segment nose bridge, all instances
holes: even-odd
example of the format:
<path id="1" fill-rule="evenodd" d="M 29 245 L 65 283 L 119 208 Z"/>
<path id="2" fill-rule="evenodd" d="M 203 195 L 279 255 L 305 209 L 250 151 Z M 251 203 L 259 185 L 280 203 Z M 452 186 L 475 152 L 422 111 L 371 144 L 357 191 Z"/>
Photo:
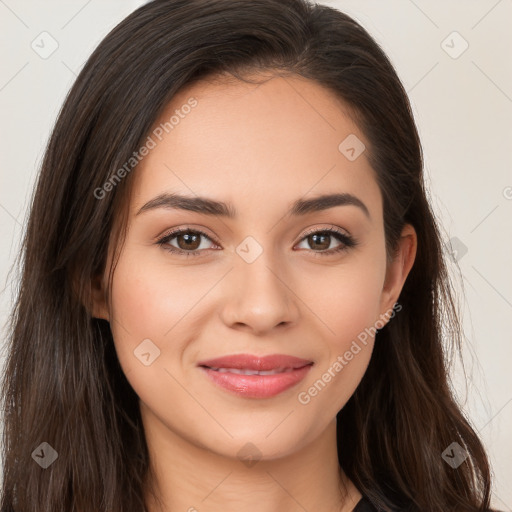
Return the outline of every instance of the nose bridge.
<path id="1" fill-rule="evenodd" d="M 249 236 L 237 246 L 234 267 L 231 277 L 233 287 L 226 305 L 226 322 L 244 324 L 257 331 L 265 331 L 284 322 L 292 322 L 295 318 L 296 310 L 293 306 L 293 295 L 286 283 L 286 275 L 282 270 L 280 263 L 271 247 L 264 247 L 253 237 Z"/>

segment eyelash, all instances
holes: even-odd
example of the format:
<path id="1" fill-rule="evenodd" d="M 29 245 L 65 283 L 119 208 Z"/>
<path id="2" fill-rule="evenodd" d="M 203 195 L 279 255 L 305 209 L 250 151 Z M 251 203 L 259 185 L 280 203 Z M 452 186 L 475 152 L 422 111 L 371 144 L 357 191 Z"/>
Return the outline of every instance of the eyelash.
<path id="1" fill-rule="evenodd" d="M 358 245 L 358 241 L 351 236 L 344 233 L 333 227 L 329 229 L 311 230 L 305 233 L 300 242 L 309 236 L 316 234 L 326 234 L 332 236 L 342 243 L 337 248 L 321 251 L 312 251 L 315 257 L 321 257 L 328 256 L 345 251 Z M 165 250 L 174 254 L 181 255 L 188 257 L 201 255 L 201 251 L 196 250 L 192 251 L 185 251 L 172 246 L 167 245 L 169 241 L 181 234 L 198 234 L 205 237 L 218 245 L 216 241 L 212 239 L 209 235 L 198 229 L 185 228 L 176 230 L 166 234 L 155 242 Z"/>

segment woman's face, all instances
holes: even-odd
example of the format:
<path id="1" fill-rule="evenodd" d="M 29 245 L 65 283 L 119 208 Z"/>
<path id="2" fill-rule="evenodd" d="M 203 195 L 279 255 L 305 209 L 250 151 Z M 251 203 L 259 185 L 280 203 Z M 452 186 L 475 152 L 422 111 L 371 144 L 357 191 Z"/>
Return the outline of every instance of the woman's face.
<path id="1" fill-rule="evenodd" d="M 258 86 L 237 81 L 193 84 L 174 97 L 147 140 L 147 152 L 135 170 L 127 236 L 113 278 L 111 311 L 98 299 L 94 316 L 109 319 L 120 364 L 140 400 L 145 424 L 166 431 L 169 435 L 226 456 L 238 457 L 250 450 L 265 460 L 290 454 L 316 439 L 333 421 L 357 387 L 367 367 L 373 347 L 375 327 L 381 328 L 390 315 L 414 256 L 410 251 L 387 268 L 381 195 L 364 148 L 368 142 L 334 95 L 314 82 L 296 77 L 275 77 Z M 193 208 L 184 201 L 170 201 L 171 194 L 226 204 L 227 216 L 218 206 Z M 263 365 L 257 359 L 271 355 L 284 355 Z M 165 237 L 172 231 L 187 229 L 190 233 Z M 340 196 L 316 202 L 310 200 L 335 194 Z M 211 359 L 250 355 L 217 362 Z"/>

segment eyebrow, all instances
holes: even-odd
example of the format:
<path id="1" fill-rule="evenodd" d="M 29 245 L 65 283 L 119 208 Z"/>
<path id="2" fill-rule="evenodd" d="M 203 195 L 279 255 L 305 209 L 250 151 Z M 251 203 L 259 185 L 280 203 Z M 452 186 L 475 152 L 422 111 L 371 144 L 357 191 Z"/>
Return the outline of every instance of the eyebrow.
<path id="1" fill-rule="evenodd" d="M 137 211 L 136 216 L 143 212 L 160 208 L 171 209 L 177 209 L 196 212 L 207 215 L 224 217 L 230 219 L 236 218 L 237 214 L 236 209 L 230 204 L 203 197 L 196 196 L 194 197 L 185 196 L 175 193 L 162 193 L 146 203 Z M 299 199 L 294 202 L 288 213 L 293 216 L 300 216 L 315 212 L 321 211 L 339 206 L 345 206 L 349 205 L 358 207 L 362 210 L 368 219 L 372 219 L 366 205 L 357 197 L 349 193 L 334 193 L 321 195 L 308 199 Z"/>

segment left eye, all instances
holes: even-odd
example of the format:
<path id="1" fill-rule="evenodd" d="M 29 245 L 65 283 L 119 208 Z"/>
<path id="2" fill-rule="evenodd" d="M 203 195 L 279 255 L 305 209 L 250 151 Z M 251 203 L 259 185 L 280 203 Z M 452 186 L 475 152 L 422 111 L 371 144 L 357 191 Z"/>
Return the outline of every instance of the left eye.
<path id="1" fill-rule="evenodd" d="M 323 251 L 327 250 L 331 251 L 332 248 L 330 246 L 333 239 L 338 239 L 339 245 L 343 245 L 340 234 L 336 233 L 332 231 L 318 231 L 304 237 L 303 239 L 305 244 L 313 245 L 317 244 L 316 248 Z"/>
<path id="2" fill-rule="evenodd" d="M 196 256 L 201 254 L 201 250 L 208 250 L 208 247 L 202 247 L 201 236 L 211 241 L 215 244 L 207 234 L 198 230 L 185 229 L 171 232 L 160 239 L 156 242 L 170 252 L 187 256 Z M 325 229 L 310 232 L 302 238 L 301 243 L 305 243 L 311 246 L 317 244 L 317 248 L 321 251 L 315 251 L 319 256 L 344 251 L 354 246 L 358 243 L 349 235 L 333 229 Z M 338 247 L 330 248 L 331 242 L 333 238 L 339 241 Z M 176 239 L 178 247 L 170 242 Z"/>

